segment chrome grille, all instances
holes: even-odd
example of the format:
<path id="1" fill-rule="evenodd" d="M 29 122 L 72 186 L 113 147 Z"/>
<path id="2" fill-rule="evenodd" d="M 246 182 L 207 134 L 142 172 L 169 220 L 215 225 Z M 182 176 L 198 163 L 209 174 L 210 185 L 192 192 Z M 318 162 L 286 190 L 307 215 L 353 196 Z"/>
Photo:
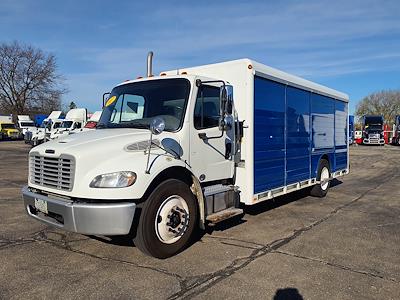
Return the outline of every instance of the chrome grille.
<path id="1" fill-rule="evenodd" d="M 62 155 L 59 157 L 49 157 L 43 156 L 36 154 L 30 155 L 30 182 L 35 184 L 60 190 L 71 191 L 73 187 L 75 164 L 74 158 L 72 156 Z"/>

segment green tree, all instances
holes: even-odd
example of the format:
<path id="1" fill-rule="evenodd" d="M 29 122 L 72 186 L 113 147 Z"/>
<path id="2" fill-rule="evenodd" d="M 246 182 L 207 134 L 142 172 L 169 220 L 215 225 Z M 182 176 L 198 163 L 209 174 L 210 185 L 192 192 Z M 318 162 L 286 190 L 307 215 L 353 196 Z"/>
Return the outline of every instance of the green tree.
<path id="1" fill-rule="evenodd" d="M 387 124 L 393 124 L 396 115 L 400 115 L 400 90 L 389 90 L 385 91 L 384 90 L 377 92 L 375 92 L 365 97 L 357 104 L 355 114 L 359 117 L 366 115 L 383 115 L 384 119 Z"/>
<path id="2" fill-rule="evenodd" d="M 68 107 L 69 107 L 70 110 L 73 109 L 77 108 L 77 104 L 76 106 L 75 102 L 71 101 Z"/>

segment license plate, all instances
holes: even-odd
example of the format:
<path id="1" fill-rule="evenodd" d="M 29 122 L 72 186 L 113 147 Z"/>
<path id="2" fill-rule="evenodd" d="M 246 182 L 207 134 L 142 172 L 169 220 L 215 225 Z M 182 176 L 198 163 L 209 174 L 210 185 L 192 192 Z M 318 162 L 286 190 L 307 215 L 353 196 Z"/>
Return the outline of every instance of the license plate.
<path id="1" fill-rule="evenodd" d="M 48 214 L 47 201 L 39 199 L 36 199 L 35 197 L 35 208 L 43 213 Z"/>

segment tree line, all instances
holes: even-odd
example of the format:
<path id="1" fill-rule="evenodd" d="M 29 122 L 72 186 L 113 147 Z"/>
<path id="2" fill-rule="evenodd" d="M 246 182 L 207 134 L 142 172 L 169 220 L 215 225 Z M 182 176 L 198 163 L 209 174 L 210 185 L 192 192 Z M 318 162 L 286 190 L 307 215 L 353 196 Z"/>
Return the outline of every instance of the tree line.
<path id="1" fill-rule="evenodd" d="M 400 90 L 384 90 L 375 92 L 365 97 L 357 103 L 355 114 L 357 117 L 361 117 L 365 115 L 383 115 L 386 124 L 391 125 L 394 123 L 395 117 L 396 115 L 400 115 Z"/>

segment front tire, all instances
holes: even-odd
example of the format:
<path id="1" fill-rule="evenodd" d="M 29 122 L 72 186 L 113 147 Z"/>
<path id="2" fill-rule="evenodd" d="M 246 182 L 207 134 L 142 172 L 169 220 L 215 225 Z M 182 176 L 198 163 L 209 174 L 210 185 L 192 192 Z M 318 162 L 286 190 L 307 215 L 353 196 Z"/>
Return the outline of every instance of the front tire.
<path id="1" fill-rule="evenodd" d="M 310 192 L 311 195 L 317 197 L 321 197 L 319 198 L 325 197 L 327 193 L 330 186 L 330 168 L 329 163 L 326 159 L 322 159 L 319 164 L 317 176 L 317 180 L 321 183 L 319 183 L 313 186 Z"/>
<path id="2" fill-rule="evenodd" d="M 163 182 L 154 190 L 146 201 L 142 210 L 134 243 L 145 254 L 162 259 L 170 257 L 186 248 L 189 242 L 197 223 L 197 202 L 193 194 L 187 184 L 175 179 L 170 179 Z"/>

